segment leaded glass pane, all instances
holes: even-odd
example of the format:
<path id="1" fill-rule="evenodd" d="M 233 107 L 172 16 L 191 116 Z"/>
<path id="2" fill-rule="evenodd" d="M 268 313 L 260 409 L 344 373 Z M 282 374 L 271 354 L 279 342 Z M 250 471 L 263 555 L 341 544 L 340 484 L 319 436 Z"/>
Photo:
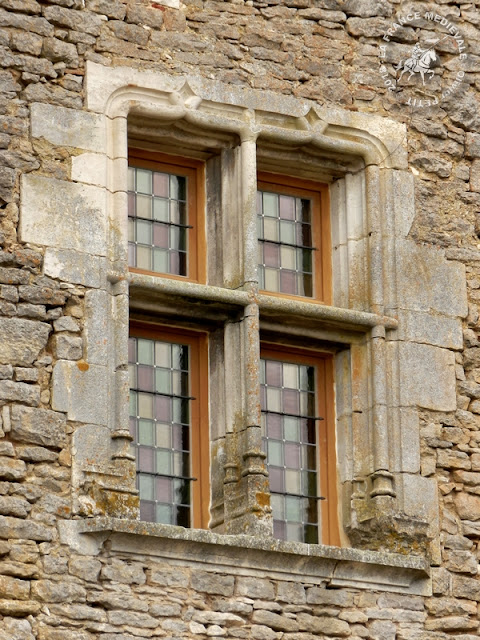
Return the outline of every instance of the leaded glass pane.
<path id="1" fill-rule="evenodd" d="M 129 368 L 131 388 L 130 397 L 130 431 L 134 439 L 133 445 L 137 460 L 137 484 L 140 494 L 140 519 L 190 527 L 190 475 L 190 403 L 192 399 L 189 394 L 189 346 L 150 339 L 131 337 L 129 341 Z M 162 189 L 162 184 L 158 183 L 155 188 Z"/>
<path id="2" fill-rule="evenodd" d="M 309 297 L 313 297 L 313 283 L 312 276 L 314 247 L 312 240 L 311 213 L 312 203 L 310 199 L 278 194 L 260 190 L 257 194 L 257 229 L 259 245 L 259 287 L 269 291 Z"/>
<path id="3" fill-rule="evenodd" d="M 274 526 L 274 535 L 279 538 L 314 543 L 318 543 L 318 472 L 317 425 L 315 390 L 315 367 L 300 363 L 283 362 L 279 360 L 262 359 L 260 367 L 262 423 L 264 449 L 267 455 Z"/>
<path id="4" fill-rule="evenodd" d="M 187 232 L 188 226 L 186 202 L 187 177 L 135 167 L 129 167 L 128 179 L 129 251 L 129 265 L 158 273 L 166 273 L 183 276 L 187 276 Z"/>

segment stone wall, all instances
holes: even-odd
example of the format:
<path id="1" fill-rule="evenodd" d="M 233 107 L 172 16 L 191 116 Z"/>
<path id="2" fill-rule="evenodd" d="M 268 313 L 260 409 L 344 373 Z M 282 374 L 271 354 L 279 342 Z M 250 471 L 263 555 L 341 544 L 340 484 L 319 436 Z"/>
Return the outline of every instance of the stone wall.
<path id="1" fill-rule="evenodd" d="M 390 96 L 378 71 L 378 47 L 396 12 L 407 12 L 409 5 L 379 0 L 243 0 L 219 2 L 208 0 L 0 0 L 0 557 L 0 640 L 128 640 L 148 638 L 252 638 L 256 640 L 312 640 L 319 637 L 383 640 L 473 640 L 478 637 L 480 506 L 480 319 L 480 217 L 480 42 L 478 2 L 414 3 L 417 8 L 434 10 L 460 26 L 468 44 L 468 68 L 463 87 L 434 110 L 411 110 Z M 96 312 L 107 307 L 101 291 L 108 269 L 107 228 L 99 203 L 108 175 L 99 155 L 106 143 L 95 106 L 87 111 L 85 77 L 86 63 L 109 69 L 124 67 L 176 78 L 185 75 L 222 83 L 241 94 L 243 88 L 274 92 L 279 99 L 308 99 L 327 111 L 343 109 L 335 124 L 371 113 L 407 127 L 408 170 L 415 176 L 415 191 L 397 188 L 396 216 L 407 237 L 397 264 L 407 283 L 412 266 L 422 273 L 426 287 L 404 287 L 399 306 L 389 312 L 399 318 L 399 336 L 415 345 L 402 352 L 406 362 L 418 362 L 419 375 L 402 379 L 401 393 L 419 408 L 420 452 L 416 454 L 417 422 L 409 413 L 403 439 L 412 441 L 412 459 L 394 463 L 415 478 L 418 456 L 422 484 L 404 484 L 411 516 L 438 508 L 439 524 L 426 566 L 407 562 L 405 556 L 349 555 L 351 550 L 318 551 L 320 559 L 310 559 L 311 550 L 271 546 L 253 551 L 248 539 L 236 539 L 234 551 L 222 538 L 194 539 L 172 549 L 161 536 L 153 546 L 144 542 L 147 532 L 107 522 L 101 526 L 93 516 L 129 512 L 131 493 L 116 484 L 128 473 L 124 456 L 102 482 L 123 498 L 102 504 L 90 478 L 78 473 L 80 433 L 90 437 L 91 425 L 109 426 L 97 394 L 112 394 L 112 387 L 97 385 L 105 361 L 103 320 Z M 445 372 L 456 366 L 457 404 L 443 376 L 428 378 L 432 365 Z M 91 404 L 76 396 L 80 372 L 92 374 Z M 463 310 L 464 272 L 469 296 L 468 316 L 463 319 L 463 346 L 458 330 Z M 413 33 L 406 28 L 397 34 L 397 47 L 407 52 Z M 55 365 L 58 383 L 74 392 L 67 398 L 51 381 Z M 369 538 L 380 538 L 365 526 L 362 547 L 369 549 Z M 74 528 L 86 519 L 94 521 L 93 532 Z M 270 570 L 261 555 L 286 565 Z M 443 78 L 455 76 L 446 66 Z M 50 185 L 67 184 L 61 192 Z M 64 242 L 54 242 L 63 229 Z M 408 299 L 417 300 L 413 314 Z M 82 233 L 70 234 L 72 224 Z"/>

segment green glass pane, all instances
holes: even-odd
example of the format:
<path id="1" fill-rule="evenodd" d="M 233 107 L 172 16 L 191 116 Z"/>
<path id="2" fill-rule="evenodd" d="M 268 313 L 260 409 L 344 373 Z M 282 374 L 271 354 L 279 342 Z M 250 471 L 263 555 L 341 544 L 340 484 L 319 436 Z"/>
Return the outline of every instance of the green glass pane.
<path id="1" fill-rule="evenodd" d="M 170 475 L 172 472 L 171 455 L 170 451 L 161 450 L 157 449 L 156 452 L 156 469 L 157 473 L 161 474 Z"/>
<path id="2" fill-rule="evenodd" d="M 266 363 L 265 359 L 262 358 L 260 364 L 260 384 L 265 384 L 266 374 L 265 376 L 266 367 Z"/>
<path id="3" fill-rule="evenodd" d="M 298 270 L 307 273 L 312 273 L 312 257 L 313 251 L 309 249 L 299 249 L 297 256 L 298 266 Z"/>
<path id="4" fill-rule="evenodd" d="M 167 343 L 157 341 L 155 344 L 155 365 L 169 368 L 171 365 L 171 345 Z"/>
<path id="5" fill-rule="evenodd" d="M 281 399 L 281 390 L 274 388 L 268 388 L 266 393 L 267 397 L 267 409 L 270 411 L 282 412 Z"/>
<path id="6" fill-rule="evenodd" d="M 291 496 L 286 496 L 286 517 L 287 521 L 300 522 L 302 521 L 302 505 L 303 499 Z"/>
<path id="7" fill-rule="evenodd" d="M 152 225 L 149 221 L 139 220 L 135 220 L 136 226 L 136 239 L 138 243 L 149 245 L 152 245 Z"/>
<path id="8" fill-rule="evenodd" d="M 261 217 L 257 217 L 257 236 L 259 239 L 263 239 L 263 218 Z"/>
<path id="9" fill-rule="evenodd" d="M 143 419 L 140 419 L 138 425 L 138 440 L 139 444 L 154 446 L 155 442 L 154 439 L 154 423 L 155 422 Z"/>
<path id="10" fill-rule="evenodd" d="M 276 495 L 271 495 L 271 503 L 273 518 L 277 520 L 285 520 L 285 500 L 284 496 Z"/>
<path id="11" fill-rule="evenodd" d="M 153 365 L 154 341 L 140 338 L 138 340 L 137 352 L 138 354 L 138 363 L 148 365 Z"/>
<path id="12" fill-rule="evenodd" d="M 272 219 L 264 218 L 264 238 L 269 241 L 278 242 L 279 238 L 279 227 L 277 219 Z"/>
<path id="13" fill-rule="evenodd" d="M 295 224 L 291 222 L 281 220 L 280 225 L 280 238 L 281 242 L 291 244 L 295 244 Z"/>
<path id="14" fill-rule="evenodd" d="M 152 198 L 149 196 L 137 195 L 136 200 L 136 213 L 137 217 L 152 219 Z"/>
<path id="15" fill-rule="evenodd" d="M 295 442 L 300 442 L 300 423 L 298 419 L 292 417 L 286 416 L 283 418 L 284 424 L 284 436 L 285 440 Z"/>
<path id="16" fill-rule="evenodd" d="M 190 505 L 190 484 L 191 484 L 189 480 L 174 480 L 174 487 L 175 501 L 177 504 Z"/>
<path id="17" fill-rule="evenodd" d="M 304 542 L 310 544 L 318 544 L 319 541 L 318 536 L 318 527 L 313 525 L 304 525 Z"/>
<path id="18" fill-rule="evenodd" d="M 144 393 L 138 393 L 138 416 L 145 418 L 153 419 L 154 415 L 153 414 L 153 395 Z"/>
<path id="19" fill-rule="evenodd" d="M 279 214 L 278 209 L 278 204 L 279 198 L 277 194 L 268 193 L 264 192 L 263 195 L 263 211 L 265 216 L 274 217 L 278 217 Z"/>
<path id="20" fill-rule="evenodd" d="M 298 365 L 293 364 L 289 363 L 283 363 L 283 387 L 291 389 L 298 389 Z"/>
<path id="21" fill-rule="evenodd" d="M 136 191 L 140 193 L 148 194 L 152 194 L 152 172 L 148 170 L 136 168 Z"/>
<path id="22" fill-rule="evenodd" d="M 136 388 L 137 386 L 137 374 L 136 376 L 137 370 L 136 365 L 132 364 L 129 364 L 129 384 L 130 388 Z"/>
<path id="23" fill-rule="evenodd" d="M 190 475 L 189 462 L 189 452 L 173 452 L 173 474 L 177 476 L 183 477 L 187 477 Z"/>
<path id="24" fill-rule="evenodd" d="M 285 489 L 287 493 L 300 494 L 301 492 L 301 472 L 296 470 L 288 469 L 285 472 Z"/>
<path id="25" fill-rule="evenodd" d="M 303 471 L 302 474 L 302 483 L 303 487 L 302 492 L 304 495 L 313 496 L 317 496 L 318 491 L 317 486 L 317 473 L 314 471 Z"/>
<path id="26" fill-rule="evenodd" d="M 266 289 L 265 280 L 265 271 L 263 266 L 259 266 L 258 269 L 258 277 L 259 287 L 262 291 Z"/>
<path id="27" fill-rule="evenodd" d="M 155 248 L 153 252 L 153 270 L 158 273 L 168 273 L 168 252 L 169 251 Z"/>
<path id="28" fill-rule="evenodd" d="M 268 452 L 267 457 L 269 465 L 279 466 L 283 466 L 283 446 L 281 442 L 272 440 L 268 440 Z"/>
<path id="29" fill-rule="evenodd" d="M 171 384 L 171 369 L 158 369 L 158 367 L 155 371 L 155 388 L 156 392 L 161 393 L 168 394 L 172 393 Z"/>
<path id="30" fill-rule="evenodd" d="M 166 423 L 156 423 L 156 446 L 167 449 L 172 447 L 171 438 L 171 425 Z"/>
<path id="31" fill-rule="evenodd" d="M 280 290 L 280 286 L 279 271 L 274 269 L 266 268 L 264 270 L 264 286 L 265 290 L 269 291 L 273 291 L 275 292 Z"/>
<path id="32" fill-rule="evenodd" d="M 130 391 L 129 406 L 129 415 L 132 416 L 137 416 L 137 393 L 133 391 Z"/>
<path id="33" fill-rule="evenodd" d="M 297 542 L 303 542 L 303 526 L 300 524 L 287 523 L 286 530 L 286 540 Z"/>
<path id="34" fill-rule="evenodd" d="M 173 524 L 172 506 L 163 504 L 156 504 L 156 522 L 166 524 Z"/>
<path id="35" fill-rule="evenodd" d="M 169 222 L 169 202 L 167 199 L 159 198 L 154 198 L 153 203 L 153 218 L 158 221 Z"/>
<path id="36" fill-rule="evenodd" d="M 292 247 L 287 247 L 283 246 L 280 249 L 281 263 L 282 269 L 295 270 L 296 268 L 296 250 Z"/>
<path id="37" fill-rule="evenodd" d="M 139 474 L 139 492 L 141 500 L 154 500 L 154 478 L 155 477 L 143 474 Z"/>
<path id="38" fill-rule="evenodd" d="M 152 253 L 149 247 L 136 246 L 136 255 L 137 257 L 135 266 L 139 268 L 139 269 L 150 270 L 152 269 Z"/>
<path id="39" fill-rule="evenodd" d="M 130 191 L 134 191 L 135 189 L 135 170 L 132 166 L 128 168 L 127 183 L 127 190 Z"/>

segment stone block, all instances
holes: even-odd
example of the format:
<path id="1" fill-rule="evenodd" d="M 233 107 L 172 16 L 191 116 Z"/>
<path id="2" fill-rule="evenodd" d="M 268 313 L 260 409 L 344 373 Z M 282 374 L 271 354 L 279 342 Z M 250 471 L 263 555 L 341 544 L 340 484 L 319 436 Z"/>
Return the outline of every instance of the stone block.
<path id="1" fill-rule="evenodd" d="M 397 315 L 399 322 L 398 337 L 402 340 L 424 343 L 449 349 L 461 350 L 463 346 L 462 324 L 460 319 L 445 315 L 399 309 Z"/>
<path id="2" fill-rule="evenodd" d="M 438 500 L 437 493 L 438 489 L 436 480 L 433 478 L 426 478 L 419 475 L 401 474 L 402 491 L 404 512 L 408 516 L 418 518 L 430 524 L 432 528 L 432 532 L 436 532 L 436 527 L 438 527 Z"/>
<path id="3" fill-rule="evenodd" d="M 101 287 L 105 280 L 107 264 L 105 258 L 94 256 L 84 252 L 72 250 L 48 248 L 45 253 L 44 268 L 45 274 L 53 278 L 77 284 L 82 284 L 88 287 L 97 288 Z"/>
<path id="4" fill-rule="evenodd" d="M 0 380 L 0 403 L 11 402 L 18 402 L 33 406 L 38 406 L 40 399 L 40 388 L 23 382 L 15 382 L 8 380 Z"/>
<path id="5" fill-rule="evenodd" d="M 299 624 L 294 620 L 285 616 L 277 614 L 273 612 L 265 610 L 256 610 L 253 614 L 252 620 L 255 624 L 267 626 L 276 631 L 291 632 L 295 632 L 299 630 Z"/>
<path id="6" fill-rule="evenodd" d="M 11 365 L 27 366 L 32 364 L 42 350 L 45 348 L 51 328 L 48 324 L 25 319 L 11 318 L 0 318 L 0 363 Z"/>
<path id="7" fill-rule="evenodd" d="M 477 579 L 465 577 L 458 575 L 452 575 L 452 595 L 457 598 L 464 598 L 468 600 L 474 600 L 480 603 L 480 583 Z"/>
<path id="8" fill-rule="evenodd" d="M 31 107 L 31 130 L 33 138 L 43 138 L 56 145 L 83 149 L 95 152 L 104 152 L 106 144 L 106 136 L 104 120 L 102 116 L 78 110 L 42 103 L 33 103 Z"/>
<path id="9" fill-rule="evenodd" d="M 50 528 L 38 523 L 29 520 L 25 520 L 7 516 L 0 516 L 0 538 L 7 539 L 21 539 L 41 541 L 51 541 L 53 537 L 53 530 Z"/>
<path id="10" fill-rule="evenodd" d="M 24 442 L 51 447 L 62 448 L 66 443 L 66 419 L 64 415 L 54 411 L 43 409 L 34 409 L 27 407 L 17 405 L 12 407 L 11 414 L 11 435 L 14 440 Z"/>
<path id="11" fill-rule="evenodd" d="M 83 342 L 81 337 L 73 337 L 62 333 L 53 337 L 53 351 L 56 358 L 64 360 L 78 360 L 82 358 L 83 352 Z"/>
<path id="12" fill-rule="evenodd" d="M 456 409 L 456 401 L 455 354 L 444 349 L 423 344 L 411 343 L 398 343 L 398 351 L 400 370 L 400 402 L 403 407 L 414 406 L 441 411 L 452 411 Z"/>
<path id="13" fill-rule="evenodd" d="M 307 603 L 317 605 L 345 607 L 354 607 L 354 594 L 347 591 L 335 589 L 331 590 L 328 590 L 324 588 L 315 587 L 307 588 Z"/>
<path id="14" fill-rule="evenodd" d="M 78 332 L 80 329 L 78 322 L 71 316 L 62 316 L 54 321 L 54 330 L 57 332 L 61 332 L 65 331 L 70 332 Z"/>
<path id="15" fill-rule="evenodd" d="M 31 505 L 24 499 L 11 496 L 0 496 L 0 514 L 3 515 L 16 517 L 21 518 L 26 518 L 31 509 Z"/>
<path id="16" fill-rule="evenodd" d="M 94 290 L 86 292 L 85 299 L 85 319 L 84 328 L 86 360 L 90 364 L 106 364 L 108 353 L 109 323 L 111 318 L 110 307 L 110 295 L 106 292 L 102 290 Z"/>
<path id="17" fill-rule="evenodd" d="M 466 317 L 468 310 L 467 305 L 465 271 L 464 265 L 456 262 L 447 261 L 442 250 L 428 246 L 420 246 L 409 240 L 397 241 L 397 282 L 398 304 L 400 308 L 415 311 L 421 311 L 429 313 L 436 312 L 444 315 Z"/>
<path id="18" fill-rule="evenodd" d="M 210 572 L 202 571 L 195 571 L 192 576 L 192 588 L 198 591 L 213 594 L 220 594 L 228 597 L 233 595 L 234 584 L 234 580 L 233 576 L 227 575 L 222 575 Z"/>
<path id="19" fill-rule="evenodd" d="M 75 583 L 64 581 L 39 580 L 32 583 L 32 597 L 42 602 L 52 603 L 75 602 L 85 602 L 86 598 L 86 592 L 85 588 Z"/>
<path id="20" fill-rule="evenodd" d="M 107 157 L 99 153 L 85 153 L 78 156 L 72 156 L 72 170 L 71 174 L 72 180 L 101 187 L 107 187 Z"/>
<path id="21" fill-rule="evenodd" d="M 29 598 L 30 592 L 30 585 L 29 581 L 21 580 L 6 576 L 0 576 L 0 597 L 4 598 L 5 597 L 13 599 L 25 600 Z"/>
<path id="22" fill-rule="evenodd" d="M 459 492 L 454 494 L 454 503 L 458 514 L 461 519 L 471 521 L 476 521 L 480 520 L 480 496 L 465 492 Z"/>
<path id="23" fill-rule="evenodd" d="M 124 584 L 136 584 L 140 585 L 145 584 L 146 580 L 144 569 L 142 564 L 133 562 L 130 563 L 121 561 L 114 558 L 111 564 L 103 567 L 101 574 L 102 580 L 109 580 L 113 582 Z"/>
<path id="24" fill-rule="evenodd" d="M 328 636 L 343 637 L 350 635 L 350 626 L 346 621 L 324 616 L 313 616 L 307 613 L 299 613 L 297 616 L 297 621 L 301 630 L 304 630 L 316 634 L 324 634 Z"/>
<path id="25" fill-rule="evenodd" d="M 106 367 L 79 362 L 78 363 L 62 360 L 56 363 L 52 376 L 53 383 L 52 406 L 54 410 L 67 412 L 68 419 L 81 422 L 102 425 L 106 425 L 108 412 L 107 397 L 108 380 Z"/>
<path id="26" fill-rule="evenodd" d="M 6 480 L 17 481 L 25 479 L 27 471 L 26 466 L 24 461 L 15 459 L 10 457 L 0 456 L 0 478 Z"/>
<path id="27" fill-rule="evenodd" d="M 100 571 L 102 567 L 101 562 L 93 558 L 89 558 L 81 556 L 74 556 L 70 558 L 68 566 L 69 573 L 83 580 L 90 582 L 97 582 Z"/>
<path id="28" fill-rule="evenodd" d="M 476 192 L 480 192 L 480 159 L 475 159 L 472 163 L 470 170 L 470 187 L 471 191 Z"/>
<path id="29" fill-rule="evenodd" d="M 73 249 L 90 254 L 106 256 L 106 192 L 99 187 L 64 181 L 37 175 L 28 174 L 22 176 L 19 235 L 22 241 L 64 249 Z"/>
<path id="30" fill-rule="evenodd" d="M 37 382 L 39 377 L 39 373 L 38 369 L 21 367 L 16 367 L 15 372 L 15 381 L 28 382 L 32 383 Z"/>
<path id="31" fill-rule="evenodd" d="M 267 579 L 243 577 L 239 577 L 237 580 L 236 594 L 254 599 L 259 598 L 265 600 L 273 600 L 275 596 L 275 592 L 273 583 Z"/>
<path id="32" fill-rule="evenodd" d="M 306 603 L 306 596 L 305 587 L 301 584 L 294 582 L 279 581 L 277 584 L 277 601 L 284 602 L 291 604 L 302 604 Z"/>

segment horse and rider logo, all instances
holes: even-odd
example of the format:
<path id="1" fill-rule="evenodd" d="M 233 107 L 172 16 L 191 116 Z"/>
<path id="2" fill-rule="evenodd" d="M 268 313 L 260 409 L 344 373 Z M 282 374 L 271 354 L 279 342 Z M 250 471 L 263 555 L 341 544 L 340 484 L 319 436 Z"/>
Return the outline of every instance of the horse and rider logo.
<path id="1" fill-rule="evenodd" d="M 431 63 L 437 61 L 437 57 L 433 46 L 439 42 L 437 40 L 431 47 L 424 49 L 417 43 L 415 45 L 412 51 L 411 57 L 402 60 L 394 67 L 395 71 L 402 70 L 397 81 L 398 84 L 406 72 L 409 72 L 408 80 L 410 80 L 414 74 L 420 73 L 423 85 L 425 85 L 425 75 L 430 73 L 428 80 L 429 80 L 434 76 L 434 72 L 430 67 Z"/>

